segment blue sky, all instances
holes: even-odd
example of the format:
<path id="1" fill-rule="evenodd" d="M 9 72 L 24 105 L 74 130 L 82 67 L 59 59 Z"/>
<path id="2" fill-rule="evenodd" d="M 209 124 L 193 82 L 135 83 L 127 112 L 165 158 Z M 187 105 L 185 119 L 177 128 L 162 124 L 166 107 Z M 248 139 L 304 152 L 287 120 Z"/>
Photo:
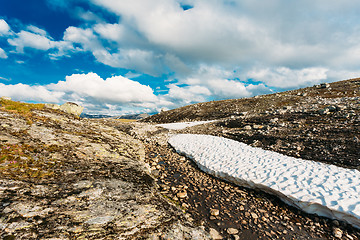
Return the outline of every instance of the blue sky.
<path id="1" fill-rule="evenodd" d="M 70 101 L 84 105 L 86 113 L 99 113 L 111 115 L 158 111 L 204 101 L 246 97 L 308 86 L 322 82 L 331 82 L 360 76 L 360 4 L 353 0 L 337 1 L 333 0 L 301 1 L 272 0 L 268 1 L 252 0 L 233 1 L 229 0 L 138 0 L 127 1 L 105 0 L 34 0 L 30 1 L 14 0 L 0 0 L 0 96 L 9 96 L 16 100 L 31 102 L 48 102 L 61 104 Z"/>

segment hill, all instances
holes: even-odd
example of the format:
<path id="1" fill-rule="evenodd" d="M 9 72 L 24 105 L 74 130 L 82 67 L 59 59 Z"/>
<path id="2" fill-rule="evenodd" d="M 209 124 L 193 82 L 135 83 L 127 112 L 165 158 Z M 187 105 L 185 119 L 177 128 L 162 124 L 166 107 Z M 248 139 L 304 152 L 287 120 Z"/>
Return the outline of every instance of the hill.
<path id="1" fill-rule="evenodd" d="M 156 114 L 144 119 L 145 122 L 166 123 L 188 121 L 200 121 L 218 119 L 232 117 L 240 117 L 245 114 L 250 115 L 254 113 L 269 112 L 276 110 L 280 110 L 283 108 L 297 107 L 302 104 L 317 104 L 318 107 L 326 106 L 326 102 L 323 104 L 318 104 L 318 99 L 337 99 L 344 98 L 359 97 L 360 93 L 360 79 L 351 79 L 327 84 L 323 84 L 301 89 L 278 93 L 258 96 L 250 98 L 236 99 L 218 101 L 214 101 L 190 105 Z"/>

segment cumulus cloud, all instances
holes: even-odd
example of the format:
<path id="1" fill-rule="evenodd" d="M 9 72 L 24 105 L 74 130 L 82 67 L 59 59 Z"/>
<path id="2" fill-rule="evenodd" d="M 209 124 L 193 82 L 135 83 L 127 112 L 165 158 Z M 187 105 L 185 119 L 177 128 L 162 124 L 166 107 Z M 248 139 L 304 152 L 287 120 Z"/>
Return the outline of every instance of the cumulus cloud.
<path id="1" fill-rule="evenodd" d="M 50 102 L 55 102 L 53 103 L 59 102 L 64 95 L 64 93 L 56 91 L 51 91 L 44 86 L 32 86 L 24 84 L 8 85 L 7 85 L 0 83 L 0 95 L 2 96 L 6 96 L 10 97 L 15 100 L 23 101 L 27 101 Z"/>
<path id="2" fill-rule="evenodd" d="M 51 84 L 40 86 L 33 86 L 24 84 L 8 85 L 0 83 L 0 96 L 9 96 L 16 100 L 45 102 L 58 103 L 63 103 L 67 101 L 75 102 L 84 106 L 87 112 L 106 112 L 110 114 L 118 114 L 126 112 L 136 111 L 136 108 L 142 108 L 147 107 L 149 111 L 154 111 L 159 101 L 158 97 L 154 95 L 153 91 L 149 86 L 143 85 L 138 82 L 119 76 L 103 79 L 95 73 L 90 73 L 86 74 L 75 74 L 66 77 L 65 81 L 60 81 L 55 84 Z"/>
<path id="3" fill-rule="evenodd" d="M 318 83 L 327 79 L 327 72 L 330 70 L 326 68 L 306 68 L 298 70 L 294 70 L 284 67 L 274 69 L 266 68 L 265 69 L 255 70 L 248 72 L 247 77 L 265 83 L 269 86 L 274 87 L 285 89 L 301 86 L 304 86 L 315 83 Z"/>
<path id="4" fill-rule="evenodd" d="M 190 1 L 169 0 L 156 0 L 151 2 L 144 0 L 135 0 L 130 2 L 110 0 L 91 0 L 95 4 L 101 6 L 109 11 L 121 16 L 121 24 L 99 28 L 98 32 L 102 37 L 118 42 L 120 47 L 124 40 L 123 29 L 136 31 L 140 39 L 147 40 L 147 45 L 140 41 L 136 47 L 142 50 L 151 48 L 154 55 L 158 57 L 157 66 L 163 69 L 170 68 L 180 77 L 187 77 L 197 71 L 201 64 L 218 65 L 231 70 L 241 69 L 244 73 L 253 71 L 254 65 L 260 64 L 273 73 L 270 77 L 280 76 L 278 83 L 286 80 L 284 76 L 289 77 L 288 87 L 302 86 L 322 80 L 324 68 L 341 71 L 351 66 L 352 70 L 359 66 L 358 55 L 360 33 L 357 22 L 360 18 L 356 13 L 355 9 L 360 10 L 360 6 L 351 1 L 340 4 L 333 0 L 324 5 L 324 1 L 304 1 L 300 3 L 288 1 L 279 1 L 263 2 L 246 0 L 241 2 L 231 1 L 201 0 Z M 189 3 L 193 7 L 186 11 L 181 7 Z M 136 61 L 128 67 L 136 68 Z M 274 79 L 269 82 L 278 86 Z M 296 81 L 292 81 L 295 77 L 299 77 Z M 291 70 L 286 74 L 286 69 Z"/>
<path id="5" fill-rule="evenodd" d="M 5 51 L 1 48 L 0 49 L 0 58 L 5 59 L 9 58 L 8 57 Z"/>
<path id="6" fill-rule="evenodd" d="M 10 27 L 4 19 L 0 19 L 0 36 L 2 35 L 6 35 L 10 33 Z"/>
<path id="7" fill-rule="evenodd" d="M 22 30 L 22 31 L 18 33 L 16 38 L 8 40 L 9 44 L 15 46 L 17 51 L 17 52 L 21 53 L 24 52 L 24 48 L 28 47 L 40 50 L 49 50 L 53 45 L 52 41 L 46 37 L 42 35 Z"/>
<path id="8" fill-rule="evenodd" d="M 70 76 L 67 76 L 65 81 L 60 81 L 56 84 L 50 84 L 48 87 L 53 90 L 65 92 L 68 94 L 75 94 L 84 99 L 90 98 L 99 102 L 106 102 L 123 104 L 124 103 L 155 102 L 158 98 L 153 94 L 153 90 L 148 86 L 143 85 L 138 82 L 131 80 L 121 76 L 115 76 L 104 80 L 101 77 L 94 73 L 90 73 L 86 74 L 74 74 Z"/>
<path id="9" fill-rule="evenodd" d="M 224 0 L 136 0 L 128 1 L 106 0 L 90 0 L 91 3 L 118 16 L 119 21 L 109 23 L 99 18 L 93 12 L 79 8 L 77 13 L 84 23 L 80 26 L 68 26 L 61 41 L 54 41 L 45 30 L 31 25 L 10 36 L 8 41 L 20 54 L 26 47 L 48 52 L 50 58 L 55 59 L 76 52 L 90 52 L 96 61 L 108 66 L 126 69 L 130 72 L 159 76 L 172 83 L 167 86 L 168 93 L 156 97 L 150 88 L 125 78 L 103 79 L 93 74 L 67 76 L 65 81 L 45 87 L 51 91 L 59 91 L 65 93 L 64 98 L 82 101 L 94 110 L 96 105 L 119 110 L 116 104 L 125 109 L 125 105 L 153 109 L 159 106 L 171 107 L 213 99 L 220 99 L 246 97 L 270 92 L 270 88 L 289 89 L 311 85 L 321 82 L 338 80 L 359 75 L 360 61 L 360 14 L 360 5 L 351 0 L 337 1 L 333 0 L 305 1 L 298 2 L 282 0 L 265 2 L 256 0 L 230 1 Z M 78 0 L 47 0 L 52 7 L 65 9 L 75 4 Z M 4 20 L 0 20 L 0 34 L 6 34 L 12 30 Z M 120 90 L 119 85 L 125 86 L 129 93 Z M 90 89 L 85 82 L 98 89 L 100 91 Z M 142 92 L 141 96 L 135 95 L 135 90 Z M 184 9 L 185 4 L 191 6 Z M 164 89 L 163 82 L 160 89 Z"/>

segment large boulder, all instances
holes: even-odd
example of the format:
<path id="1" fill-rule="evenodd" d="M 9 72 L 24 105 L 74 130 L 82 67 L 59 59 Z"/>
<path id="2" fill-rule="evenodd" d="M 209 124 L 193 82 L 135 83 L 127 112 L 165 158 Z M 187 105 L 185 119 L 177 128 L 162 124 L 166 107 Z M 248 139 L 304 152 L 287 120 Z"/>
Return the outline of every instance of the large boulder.
<path id="1" fill-rule="evenodd" d="M 65 112 L 79 116 L 82 112 L 84 108 L 84 107 L 81 106 L 75 103 L 69 102 L 66 103 L 60 106 L 60 110 L 64 111 Z"/>

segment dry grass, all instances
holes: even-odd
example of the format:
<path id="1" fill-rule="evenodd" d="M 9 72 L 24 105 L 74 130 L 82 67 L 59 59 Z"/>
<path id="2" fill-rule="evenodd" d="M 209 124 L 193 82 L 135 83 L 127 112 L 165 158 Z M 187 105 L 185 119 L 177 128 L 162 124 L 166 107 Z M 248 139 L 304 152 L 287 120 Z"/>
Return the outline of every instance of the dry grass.
<path id="1" fill-rule="evenodd" d="M 6 111 L 18 114 L 25 118 L 28 124 L 32 124 L 33 113 L 31 112 L 34 110 L 41 110 L 46 106 L 43 104 L 38 104 L 24 103 L 15 101 L 0 99 L 1 109 L 2 109 Z"/>
<path id="2" fill-rule="evenodd" d="M 18 180 L 35 179 L 40 179 L 51 176 L 54 174 L 52 170 L 57 161 L 48 161 L 38 153 L 36 149 L 28 145 L 16 144 L 12 145 L 6 144 L 4 145 L 0 145 L 0 176 L 7 178 Z"/>

